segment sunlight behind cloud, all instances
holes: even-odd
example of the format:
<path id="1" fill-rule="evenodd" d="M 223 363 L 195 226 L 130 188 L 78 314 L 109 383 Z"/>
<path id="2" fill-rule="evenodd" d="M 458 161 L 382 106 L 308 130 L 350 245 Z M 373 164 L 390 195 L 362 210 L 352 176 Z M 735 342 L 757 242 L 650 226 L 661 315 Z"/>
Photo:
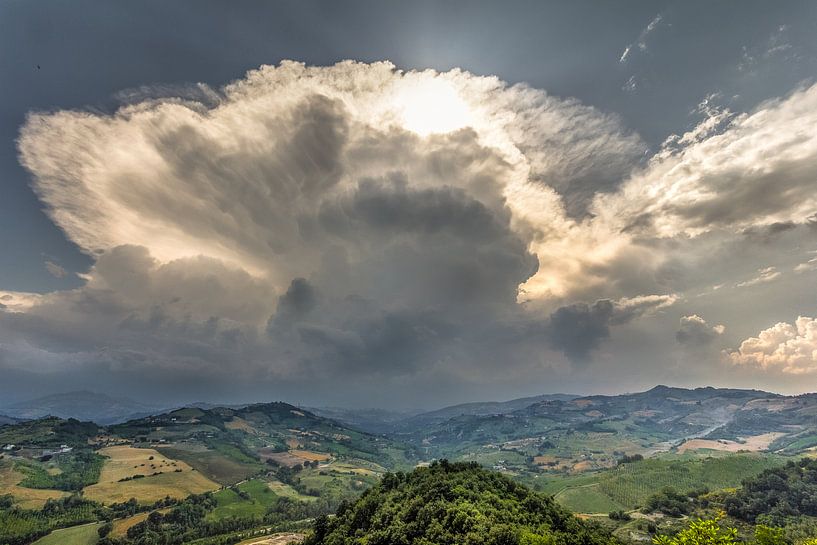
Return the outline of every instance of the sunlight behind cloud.
<path id="1" fill-rule="evenodd" d="M 467 126 L 472 122 L 472 113 L 463 98 L 449 82 L 439 78 L 426 78 L 418 80 L 411 85 L 407 85 L 398 90 L 395 99 L 395 105 L 401 119 L 402 124 L 405 128 L 422 136 L 433 134 L 452 132 Z"/>

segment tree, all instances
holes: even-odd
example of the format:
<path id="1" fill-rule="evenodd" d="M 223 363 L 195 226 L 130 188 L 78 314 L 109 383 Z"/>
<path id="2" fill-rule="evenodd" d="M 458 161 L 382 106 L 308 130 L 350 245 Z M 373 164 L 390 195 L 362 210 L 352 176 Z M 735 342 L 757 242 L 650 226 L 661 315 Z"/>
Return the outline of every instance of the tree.
<path id="1" fill-rule="evenodd" d="M 787 541 L 784 535 L 784 528 L 773 527 L 762 525 L 758 525 L 755 529 L 755 541 L 756 545 L 786 545 Z"/>
<path id="2" fill-rule="evenodd" d="M 684 529 L 674 536 L 658 535 L 653 537 L 653 543 L 656 545 L 731 545 L 737 543 L 737 529 L 729 527 L 721 527 L 719 522 L 724 516 L 721 514 L 711 519 L 700 519 L 692 522 Z"/>
<path id="3" fill-rule="evenodd" d="M 108 523 L 102 524 L 98 529 L 98 534 L 100 538 L 104 538 L 110 534 L 113 529 L 113 524 L 109 522 Z"/>

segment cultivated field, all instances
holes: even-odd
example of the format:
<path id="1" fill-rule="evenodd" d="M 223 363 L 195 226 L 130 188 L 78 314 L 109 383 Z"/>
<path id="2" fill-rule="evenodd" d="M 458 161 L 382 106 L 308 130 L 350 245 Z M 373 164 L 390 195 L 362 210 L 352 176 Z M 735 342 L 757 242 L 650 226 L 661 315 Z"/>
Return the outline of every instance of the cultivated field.
<path id="1" fill-rule="evenodd" d="M 603 513 L 619 509 L 633 509 L 643 505 L 650 496 L 665 487 L 671 487 L 682 493 L 704 487 L 713 490 L 738 486 L 744 478 L 758 474 L 765 469 L 781 465 L 784 459 L 770 455 L 748 454 L 722 454 L 717 457 L 696 458 L 692 457 L 651 459 L 621 465 L 612 470 L 574 475 L 539 477 L 531 483 L 539 490 L 554 495 L 557 500 L 568 508 L 581 513 Z"/>
<path id="2" fill-rule="evenodd" d="M 46 536 L 36 541 L 33 545 L 94 545 L 99 541 L 98 530 L 100 523 L 91 523 L 64 529 L 55 530 Z"/>
<path id="3" fill-rule="evenodd" d="M 130 517 L 119 519 L 113 521 L 113 528 L 110 535 L 113 537 L 125 537 L 128 529 L 142 521 L 146 520 L 150 513 L 151 512 L 145 512 L 141 513 L 138 513 Z M 158 510 L 159 513 L 165 514 L 169 512 L 170 508 L 168 508 Z"/>
<path id="4" fill-rule="evenodd" d="M 197 448 L 193 445 L 180 444 L 164 447 L 158 447 L 159 452 L 178 461 L 182 461 L 194 468 L 209 479 L 223 485 L 229 485 L 245 479 L 258 472 L 261 468 L 260 464 L 241 463 L 221 453 L 203 448 Z"/>
<path id="5" fill-rule="evenodd" d="M 237 488 L 248 496 L 249 500 L 241 497 L 231 488 L 220 490 L 213 496 L 217 503 L 216 509 L 209 513 L 207 518 L 211 520 L 233 517 L 242 517 L 263 516 L 267 508 L 276 503 L 278 497 L 262 480 L 254 479 L 240 484 Z"/>
<path id="6" fill-rule="evenodd" d="M 607 513 L 624 508 L 614 501 L 608 496 L 599 490 L 599 484 L 591 484 L 593 485 L 562 489 L 554 498 L 561 504 L 575 512 L 582 513 Z"/>
<path id="7" fill-rule="evenodd" d="M 115 520 L 113 523 L 113 528 L 110 535 L 113 537 L 125 537 L 129 528 L 147 519 L 149 512 L 144 512 L 122 519 Z"/>
<path id="8" fill-rule="evenodd" d="M 755 452 L 765 450 L 777 439 L 787 434 L 776 431 L 764 434 L 742 438 L 740 442 L 722 439 L 718 440 L 695 439 L 689 440 L 680 445 L 677 450 L 680 454 L 690 450 L 708 449 L 711 450 L 718 450 L 730 452 L 737 452 L 742 450 Z"/>
<path id="9" fill-rule="evenodd" d="M 291 450 L 290 453 L 297 457 L 310 461 L 326 461 L 332 458 L 328 454 L 304 450 Z"/>
<path id="10" fill-rule="evenodd" d="M 48 499 L 57 499 L 68 495 L 69 493 L 57 490 L 24 488 L 18 485 L 26 476 L 14 469 L 12 461 L 0 461 L 0 495 L 6 494 L 10 494 L 14 497 L 15 501 L 20 507 L 28 509 L 38 509 L 42 507 Z"/>
<path id="11" fill-rule="evenodd" d="M 288 467 L 292 467 L 303 463 L 305 459 L 288 452 L 276 452 L 271 449 L 259 449 L 258 453 L 260 458 L 265 461 L 270 460 L 274 461 L 276 464 Z"/>
<path id="12" fill-rule="evenodd" d="M 167 496 L 179 498 L 216 489 L 220 486 L 182 461 L 167 457 L 152 449 L 143 449 L 126 446 L 115 446 L 99 450 L 100 454 L 108 457 L 102 470 L 99 483 L 84 488 L 85 497 L 103 503 L 123 502 L 133 497 L 144 503 L 151 503 Z M 137 475 L 145 477 L 133 479 Z"/>

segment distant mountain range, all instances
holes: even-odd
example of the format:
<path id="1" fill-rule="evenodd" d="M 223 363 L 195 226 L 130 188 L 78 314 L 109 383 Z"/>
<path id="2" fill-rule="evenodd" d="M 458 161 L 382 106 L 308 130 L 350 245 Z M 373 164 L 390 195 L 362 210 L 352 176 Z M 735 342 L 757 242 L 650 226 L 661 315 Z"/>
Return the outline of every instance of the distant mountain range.
<path id="1" fill-rule="evenodd" d="M 421 446 L 429 457 L 453 457 L 486 453 L 492 450 L 521 452 L 544 463 L 560 465 L 568 458 L 582 468 L 610 466 L 621 453 L 653 454 L 664 451 L 708 450 L 717 451 L 771 451 L 783 454 L 792 454 L 817 447 L 817 394 L 787 396 L 755 390 L 704 388 L 689 389 L 658 386 L 645 392 L 607 396 L 599 395 L 560 399 L 544 399 L 519 409 L 500 414 L 464 414 L 436 422 L 422 414 L 402 423 L 392 436 L 410 444 Z"/>
<path id="2" fill-rule="evenodd" d="M 394 411 L 380 409 L 310 408 L 299 409 L 323 419 L 329 419 L 349 428 L 388 437 L 420 449 L 426 457 L 457 457 L 470 453 L 478 458 L 497 449 L 504 451 L 510 450 L 551 463 L 552 458 L 569 457 L 592 444 L 597 453 L 588 457 L 591 466 L 611 464 L 619 452 L 651 454 L 658 451 L 694 449 L 735 450 L 771 450 L 790 454 L 817 446 L 817 394 L 786 396 L 757 390 L 725 389 L 708 387 L 692 389 L 657 386 L 649 391 L 629 394 L 581 396 L 566 394 L 548 394 L 499 402 L 479 402 L 460 404 L 426 412 Z M 0 408 L 0 425 L 50 416 L 90 421 L 102 426 L 132 421 L 174 410 L 154 407 L 123 398 L 116 398 L 103 394 L 83 391 L 52 395 Z M 205 402 L 188 405 L 212 414 L 222 411 L 243 411 L 251 405 L 220 406 Z M 615 434 L 615 445 L 609 440 L 596 444 L 609 434 Z"/>
<path id="3" fill-rule="evenodd" d="M 56 416 L 62 418 L 73 418 L 84 421 L 90 421 L 103 425 L 118 423 L 152 414 L 162 409 L 147 405 L 122 397 L 115 398 L 105 394 L 86 391 L 77 391 L 50 395 L 6 406 L 0 408 L 0 413 L 19 420 L 29 420 L 41 418 L 47 416 Z"/>
<path id="4" fill-rule="evenodd" d="M 537 396 L 519 398 L 501 402 L 492 401 L 457 404 L 426 412 L 418 411 L 393 411 L 372 408 L 358 409 L 337 408 L 333 407 L 307 408 L 314 413 L 372 433 L 393 433 L 440 423 L 459 416 L 483 416 L 505 414 L 521 409 L 542 401 L 555 400 L 567 401 L 579 397 L 578 395 L 564 394 L 545 394 Z"/>
<path id="5" fill-rule="evenodd" d="M 11 417 L 10 417 L 6 415 L 0 414 L 0 425 L 13 424 L 17 423 L 22 421 L 23 420 Z"/>
<path id="6" fill-rule="evenodd" d="M 149 405 L 126 398 L 88 391 L 75 391 L 45 396 L 5 406 L 0 406 L 0 425 L 52 416 L 89 421 L 102 425 L 116 424 L 184 407 L 208 410 L 216 408 L 240 409 L 251 404 L 220 404 L 202 401 L 177 406 L 161 406 Z M 520 409 L 540 401 L 557 399 L 568 400 L 579 396 L 563 394 L 548 394 L 538 396 L 521 398 L 503 402 L 477 402 L 454 405 L 428 412 L 414 411 L 395 411 L 374 408 L 352 409 L 335 407 L 305 408 L 313 413 L 371 433 L 389 433 L 396 430 L 444 421 L 455 416 L 503 414 Z"/>

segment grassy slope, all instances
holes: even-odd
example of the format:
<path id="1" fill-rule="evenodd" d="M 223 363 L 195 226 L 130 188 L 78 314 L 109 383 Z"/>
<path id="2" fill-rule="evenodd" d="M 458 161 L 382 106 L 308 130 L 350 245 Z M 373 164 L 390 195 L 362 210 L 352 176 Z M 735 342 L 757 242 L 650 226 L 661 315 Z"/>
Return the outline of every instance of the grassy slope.
<path id="1" fill-rule="evenodd" d="M 751 454 L 737 454 L 698 458 L 689 456 L 652 459 L 622 465 L 612 470 L 585 474 L 536 479 L 536 488 L 556 496 L 557 500 L 575 511 L 589 513 L 601 513 L 616 509 L 633 509 L 644 504 L 647 498 L 664 487 L 670 486 L 680 491 L 685 491 L 705 487 L 711 490 L 739 486 L 742 479 L 759 473 L 765 469 L 783 464 L 784 459 L 773 455 Z"/>
<path id="2" fill-rule="evenodd" d="M 0 463 L 0 495 L 5 494 L 10 494 L 14 497 L 16 504 L 25 509 L 39 509 L 44 505 L 47 499 L 57 499 L 68 495 L 68 492 L 46 489 L 32 489 L 19 486 L 19 483 L 25 478 L 24 474 L 15 469 L 14 464 L 11 460 L 2 460 Z"/>
<path id="3" fill-rule="evenodd" d="M 84 494 L 87 498 L 104 503 L 123 502 L 133 497 L 142 502 L 150 503 L 168 496 L 182 499 L 188 495 L 217 489 L 218 485 L 190 467 L 186 463 L 169 458 L 152 449 L 141 449 L 124 446 L 104 448 L 100 452 L 108 457 L 102 470 L 100 482 L 84 489 Z M 145 478 L 123 481 L 119 480 L 139 474 Z M 162 474 L 152 475 L 155 471 Z"/>
<path id="4" fill-rule="evenodd" d="M 99 541 L 98 530 L 100 523 L 93 523 L 54 531 L 35 542 L 33 545 L 93 545 Z"/>

